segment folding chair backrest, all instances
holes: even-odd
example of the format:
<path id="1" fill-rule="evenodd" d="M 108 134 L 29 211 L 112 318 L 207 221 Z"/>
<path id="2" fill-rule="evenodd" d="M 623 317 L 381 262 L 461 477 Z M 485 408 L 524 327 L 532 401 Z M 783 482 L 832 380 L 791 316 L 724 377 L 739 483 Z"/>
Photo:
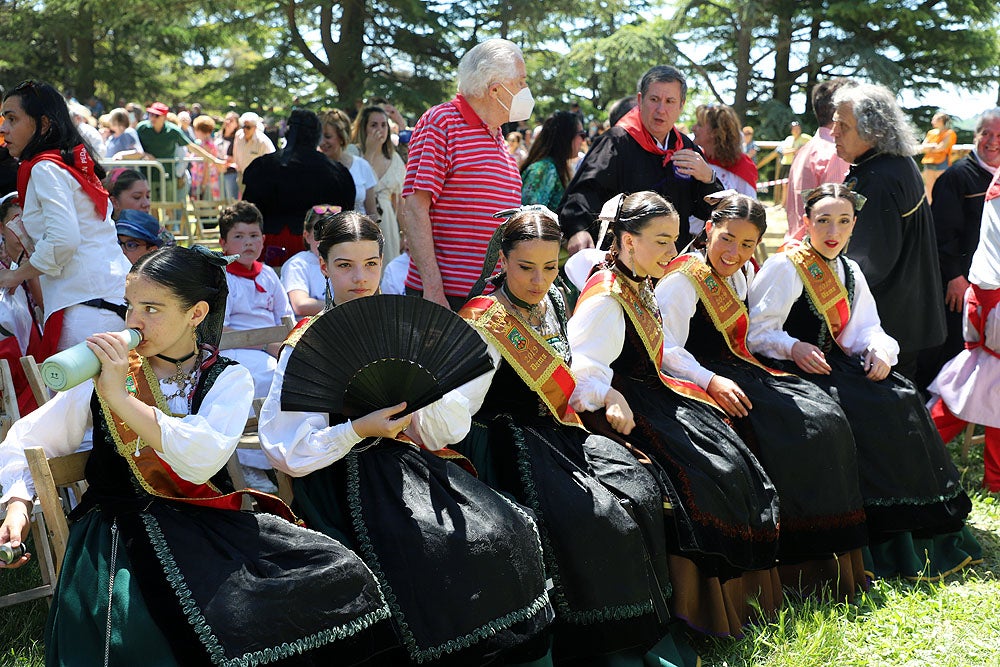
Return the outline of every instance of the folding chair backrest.
<path id="1" fill-rule="evenodd" d="M 34 482 L 39 502 L 46 520 L 47 529 L 53 552 L 53 558 L 56 575 L 60 571 L 68 540 L 69 528 L 62 502 L 57 487 L 69 486 L 84 479 L 85 466 L 90 452 L 79 452 L 59 457 L 47 458 L 42 447 L 30 447 L 25 449 L 28 466 Z"/>

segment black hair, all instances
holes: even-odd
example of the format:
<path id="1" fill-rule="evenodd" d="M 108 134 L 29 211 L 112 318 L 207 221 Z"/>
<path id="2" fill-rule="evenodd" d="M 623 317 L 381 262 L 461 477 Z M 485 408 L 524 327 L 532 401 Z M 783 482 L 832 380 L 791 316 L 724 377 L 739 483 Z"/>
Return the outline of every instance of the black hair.
<path id="1" fill-rule="evenodd" d="M 686 99 L 687 88 L 686 77 L 678 70 L 671 66 L 659 65 L 651 68 L 643 75 L 638 84 L 638 92 L 643 95 L 647 94 L 650 85 L 654 83 L 660 83 L 679 82 L 681 89 L 681 102 Z"/>
<path id="2" fill-rule="evenodd" d="M 145 176 L 140 172 L 135 169 L 120 167 L 111 170 L 104 181 L 104 185 L 110 196 L 117 198 L 123 193 L 129 189 L 137 182 L 146 180 Z"/>
<path id="3" fill-rule="evenodd" d="M 623 97 L 611 104 L 608 110 L 609 117 L 608 120 L 610 126 L 614 127 L 622 117 L 634 108 L 638 103 L 636 95 L 631 95 Z"/>
<path id="4" fill-rule="evenodd" d="M 731 220 L 748 220 L 759 232 L 758 240 L 763 237 L 767 227 L 766 212 L 763 205 L 757 200 L 742 194 L 732 194 L 719 201 L 715 206 L 711 216 L 711 225 L 722 225 Z"/>
<path id="5" fill-rule="evenodd" d="M 237 223 L 256 224 L 263 228 L 263 223 L 262 214 L 254 204 L 244 200 L 240 200 L 235 202 L 221 211 L 218 221 L 220 237 L 224 240 L 227 238 L 228 234 Z"/>
<path id="6" fill-rule="evenodd" d="M 0 221 L 2 221 L 8 214 L 12 208 L 16 206 L 20 207 L 20 203 L 16 197 L 12 196 L 5 199 L 0 205 Z"/>
<path id="7" fill-rule="evenodd" d="M 58 150 L 66 164 L 72 167 L 74 163 L 73 151 L 78 145 L 83 144 L 93 164 L 94 172 L 99 179 L 103 179 L 106 174 L 105 170 L 95 158 L 96 152 L 82 136 L 71 118 L 66 101 L 56 89 L 47 83 L 33 80 L 25 80 L 3 95 L 3 102 L 12 97 L 17 97 L 25 114 L 35 121 L 35 133 L 19 155 L 20 161 L 25 161 L 46 150 Z M 48 119 L 48 127 L 43 133 L 42 118 Z"/>
<path id="8" fill-rule="evenodd" d="M 580 123 L 579 119 L 575 114 L 565 111 L 557 111 L 545 120 L 538 135 L 533 141 L 520 171 L 523 175 L 530 165 L 548 156 L 554 163 L 563 187 L 567 186 L 571 177 L 568 161 L 572 156 L 573 141 L 579 131 L 578 127 Z"/>
<path id="9" fill-rule="evenodd" d="M 281 162 L 285 165 L 292 154 L 304 151 L 315 151 L 320 141 L 322 130 L 319 119 L 314 112 L 304 109 L 295 109 L 290 114 L 287 123 L 286 145 L 283 150 Z"/>
<path id="10" fill-rule="evenodd" d="M 319 254 L 325 261 L 331 247 L 340 243 L 364 241 L 377 241 L 380 258 L 383 252 L 384 240 L 380 227 L 371 218 L 355 211 L 346 211 L 341 213 L 331 214 L 320 218 L 313 223 L 314 237 L 317 244 Z"/>
<path id="11" fill-rule="evenodd" d="M 526 209 L 513 214 L 502 227 L 500 234 L 500 248 L 506 256 L 522 241 L 539 240 L 561 242 L 562 238 L 561 231 L 558 220 L 543 212 L 531 209 Z"/>
<path id="12" fill-rule="evenodd" d="M 228 287 L 224 268 L 228 262 L 220 255 L 198 244 L 189 248 L 174 245 L 166 247 L 143 256 L 132 266 L 129 275 L 143 276 L 168 289 L 179 301 L 183 309 L 189 309 L 202 300 L 209 305 L 209 313 L 197 329 L 198 342 L 217 347 L 221 336 L 228 294 Z"/>
<path id="13" fill-rule="evenodd" d="M 842 86 L 849 82 L 844 78 L 835 78 L 829 80 L 823 81 L 815 85 L 811 92 L 811 101 L 814 113 L 820 126 L 824 127 L 833 122 L 833 118 L 836 108 L 833 102 L 834 93 Z"/>
<path id="14" fill-rule="evenodd" d="M 614 238 L 613 250 L 621 247 L 623 233 L 639 234 L 653 218 L 668 216 L 675 218 L 680 217 L 672 204 L 659 194 L 651 191 L 643 191 L 636 193 L 623 195 L 619 203 L 619 210 L 608 228 L 613 232 Z"/>
<path id="15" fill-rule="evenodd" d="M 857 212 L 863 202 L 857 193 L 842 183 L 825 183 L 810 191 L 805 199 L 804 206 L 804 212 L 806 216 L 811 215 L 812 209 L 816 203 L 825 198 L 845 199 L 851 203 L 856 218 Z"/>

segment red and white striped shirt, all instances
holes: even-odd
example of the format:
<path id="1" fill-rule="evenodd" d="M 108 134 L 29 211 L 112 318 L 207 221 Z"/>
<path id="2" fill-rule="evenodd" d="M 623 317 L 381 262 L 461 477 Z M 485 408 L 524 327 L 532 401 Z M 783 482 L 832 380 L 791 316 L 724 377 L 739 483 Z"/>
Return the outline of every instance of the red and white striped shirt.
<path id="1" fill-rule="evenodd" d="M 458 95 L 451 101 L 434 107 L 425 113 L 417 123 L 409 147 L 409 155 L 402 194 L 405 198 L 418 189 L 431 194 L 430 217 L 436 259 L 441 273 L 445 295 L 453 297 L 465 297 L 480 274 L 489 241 L 501 221 L 492 217 L 496 211 L 521 206 L 521 177 L 514 158 L 509 154 L 501 132 L 493 133 L 462 96 Z M 411 258 L 406 286 L 418 290 L 424 289 L 419 272 Z"/>

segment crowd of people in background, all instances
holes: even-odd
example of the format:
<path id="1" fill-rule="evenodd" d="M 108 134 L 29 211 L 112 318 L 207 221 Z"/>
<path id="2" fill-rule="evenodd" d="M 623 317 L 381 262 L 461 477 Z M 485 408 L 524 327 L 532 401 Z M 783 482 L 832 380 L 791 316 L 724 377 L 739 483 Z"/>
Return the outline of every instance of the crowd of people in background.
<path id="1" fill-rule="evenodd" d="M 387 664 L 696 665 L 685 632 L 739 637 L 750 620 L 777 612 L 788 589 L 851 600 L 876 577 L 940 578 L 982 560 L 981 547 L 964 522 L 972 506 L 943 443 L 969 422 L 987 426 L 985 487 L 1000 492 L 1000 416 L 995 409 L 998 319 L 1000 109 L 980 115 L 970 156 L 950 163 L 957 136 L 940 113 L 922 143 L 889 89 L 836 78 L 809 91 L 818 129 L 810 135 L 797 120 L 776 150 L 786 180 L 774 196 L 789 220 L 783 247 L 761 264 L 754 259 L 769 224 L 758 193 L 760 151 L 752 128 L 728 104 L 698 104 L 690 132 L 679 125 L 689 94 L 686 74 L 671 65 L 652 66 L 631 95 L 609 104 L 607 121 L 587 119 L 577 103 L 539 119 L 523 54 L 511 41 L 492 38 L 468 50 L 458 65 L 456 95 L 410 121 L 385 99 L 341 109 L 207 114 L 200 104 L 82 104 L 32 80 L 5 91 L 0 136 L 16 170 L 0 187 L 4 243 L 0 324 L 5 359 L 33 353 L 38 361 L 85 340 L 103 366 L 98 378 L 37 407 L 23 377 L 15 377 L 23 418 L 0 446 L 0 483 L 7 508 L 0 544 L 25 538 L 34 489 L 22 448 L 37 443 L 53 455 L 91 446 L 90 488 L 76 512 L 70 552 L 81 563 L 63 570 L 47 632 L 48 651 L 128 663 L 142 650 L 164 655 L 169 665 L 223 655 L 255 664 L 336 654 L 343 665 L 383 656 Z M 458 313 L 485 343 L 492 370 L 411 413 L 403 403 L 355 416 L 297 410 L 286 398 L 295 346 L 338 307 L 382 293 L 421 298 Z M 261 450 L 237 452 L 260 514 L 240 513 L 215 476 L 235 450 L 253 398 L 265 399 L 259 421 Z M 195 199 L 218 203 L 219 253 L 176 245 L 168 212 Z M 301 322 L 285 343 L 218 351 L 221 332 L 276 326 L 291 320 Z M 295 509 L 316 532 L 303 530 L 278 498 L 275 471 L 294 477 Z M 222 551 L 254 576 L 237 581 L 220 575 Z M 133 353 L 117 333 L 128 324 L 144 336 Z M 278 577 L 268 560 L 286 558 L 289 576 Z M 245 627 L 247 607 L 267 623 Z"/>

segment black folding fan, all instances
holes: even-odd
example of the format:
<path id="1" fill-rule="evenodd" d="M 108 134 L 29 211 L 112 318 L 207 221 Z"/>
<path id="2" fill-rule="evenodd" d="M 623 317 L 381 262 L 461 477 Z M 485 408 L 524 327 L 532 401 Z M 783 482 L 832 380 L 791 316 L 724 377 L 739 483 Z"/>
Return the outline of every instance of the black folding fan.
<path id="1" fill-rule="evenodd" d="M 303 334 L 291 354 L 285 371 L 281 397 L 282 410 L 324 412 L 356 417 L 406 401 L 408 413 L 431 404 L 448 392 L 492 369 L 485 343 L 472 327 L 450 310 L 421 298 L 392 295 L 376 295 L 347 302 L 318 317 Z"/>

